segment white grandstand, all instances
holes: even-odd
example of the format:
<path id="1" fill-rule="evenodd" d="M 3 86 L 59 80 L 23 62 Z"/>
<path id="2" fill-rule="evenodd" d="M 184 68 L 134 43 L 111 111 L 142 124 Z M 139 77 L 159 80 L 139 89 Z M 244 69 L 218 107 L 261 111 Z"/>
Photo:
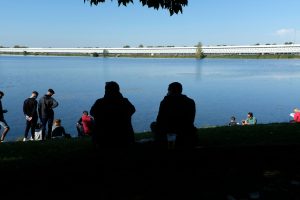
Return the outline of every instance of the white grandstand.
<path id="1" fill-rule="evenodd" d="M 91 54 L 96 53 L 101 54 L 106 53 L 119 55 L 124 54 L 128 55 L 133 54 L 158 55 L 164 55 L 168 54 L 179 55 L 191 55 L 196 53 L 197 47 L 154 47 L 148 48 L 149 47 L 145 48 L 0 48 L 0 53 L 25 53 L 23 52 L 32 53 L 37 53 L 60 54 Z M 224 55 L 243 54 L 300 54 L 300 44 L 291 44 L 289 45 L 269 45 L 229 46 L 203 46 L 202 50 L 204 54 L 220 54 Z"/>

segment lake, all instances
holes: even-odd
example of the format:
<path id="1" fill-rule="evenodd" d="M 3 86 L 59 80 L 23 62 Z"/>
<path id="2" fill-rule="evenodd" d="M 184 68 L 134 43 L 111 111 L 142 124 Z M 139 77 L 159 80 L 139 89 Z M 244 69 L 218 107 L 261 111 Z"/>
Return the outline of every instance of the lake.
<path id="1" fill-rule="evenodd" d="M 300 60 L 253 59 L 209 59 L 199 60 L 193 59 L 123 58 L 64 57 L 20 56 L 0 56 L 0 89 L 6 94 L 2 100 L 3 107 L 8 110 L 4 117 L 12 129 L 7 136 L 6 141 L 11 141 L 24 137 L 25 120 L 22 109 L 23 101 L 30 96 L 33 90 L 37 90 L 40 94 L 38 99 L 47 92 L 48 88 L 53 88 L 55 92 L 54 98 L 59 102 L 59 106 L 55 109 L 55 118 L 61 118 L 66 131 L 75 136 L 77 135 L 75 125 L 84 110 L 89 110 L 97 98 L 103 97 L 105 81 L 115 81 L 119 83 L 123 95 L 129 99 L 137 108 L 132 120 L 135 132 L 149 131 L 149 124 L 156 119 L 160 102 L 167 93 L 168 84 L 175 81 L 181 82 L 183 86 L 183 93 L 195 100 L 197 110 L 195 124 L 198 127 L 218 126 L 227 124 L 233 114 L 239 122 L 246 117 L 248 112 L 253 112 L 259 123 L 286 122 L 290 120 L 289 113 L 296 107 L 300 107 Z"/>

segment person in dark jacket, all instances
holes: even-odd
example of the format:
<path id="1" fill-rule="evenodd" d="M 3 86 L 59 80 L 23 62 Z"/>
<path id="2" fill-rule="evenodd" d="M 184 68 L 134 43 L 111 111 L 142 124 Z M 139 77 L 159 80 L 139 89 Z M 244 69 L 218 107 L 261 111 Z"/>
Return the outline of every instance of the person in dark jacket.
<path id="1" fill-rule="evenodd" d="M 71 137 L 70 134 L 66 133 L 65 129 L 64 128 L 61 124 L 61 119 L 55 119 L 53 124 L 52 131 L 52 137 L 51 137 L 52 139 L 61 138 L 69 138 Z"/>
<path id="2" fill-rule="evenodd" d="M 4 129 L 4 130 L 1 135 L 0 142 L 3 142 L 7 134 L 10 129 L 10 128 L 4 118 L 4 115 L 2 114 L 7 113 L 7 110 L 5 109 L 3 109 L 1 100 L 4 95 L 4 92 L 0 91 L 0 127 L 1 129 L 1 125 Z"/>
<path id="3" fill-rule="evenodd" d="M 25 100 L 23 104 L 23 112 L 25 116 L 26 121 L 26 125 L 24 137 L 23 141 L 26 141 L 27 139 L 29 130 L 31 130 L 31 134 L 33 141 L 35 138 L 35 129 L 37 124 L 38 118 L 38 113 L 37 111 L 38 103 L 36 99 L 38 97 L 38 93 L 37 91 L 33 91 L 30 97 Z"/>
<path id="4" fill-rule="evenodd" d="M 194 126 L 194 122 L 196 111 L 195 104 L 194 100 L 182 94 L 182 85 L 178 82 L 174 82 L 169 84 L 168 91 L 167 95 L 163 99 L 160 104 L 159 110 L 156 121 L 151 124 L 151 128 L 154 135 L 155 142 L 163 148 L 168 146 L 168 135 L 171 134 L 176 137 L 175 142 L 175 148 L 192 148 L 197 142 L 196 127 Z"/>
<path id="5" fill-rule="evenodd" d="M 55 93 L 53 89 L 49 89 L 46 95 L 45 95 L 39 100 L 38 107 L 39 116 L 42 124 L 42 139 L 45 140 L 46 134 L 46 127 L 48 123 L 48 127 L 47 138 L 50 139 L 51 137 L 52 126 L 54 118 L 54 113 L 53 109 L 57 107 L 58 106 L 58 102 L 52 97 Z"/>
<path id="6" fill-rule="evenodd" d="M 109 147 L 114 148 L 127 147 L 134 143 L 134 133 L 131 121 L 131 118 L 135 111 L 135 108 L 126 97 L 125 99 L 120 92 L 119 84 L 111 80 L 111 82 L 106 82 L 105 88 L 105 92 L 104 97 L 97 100 L 91 108 L 90 111 L 91 116 L 93 116 L 95 125 L 95 130 L 92 136 L 94 144 L 99 147 Z"/>

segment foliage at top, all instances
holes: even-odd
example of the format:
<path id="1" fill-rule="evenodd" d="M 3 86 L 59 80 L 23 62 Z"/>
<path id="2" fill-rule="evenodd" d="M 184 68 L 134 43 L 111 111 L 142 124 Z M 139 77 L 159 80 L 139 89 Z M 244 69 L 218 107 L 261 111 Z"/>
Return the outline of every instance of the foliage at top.
<path id="1" fill-rule="evenodd" d="M 142 5 L 144 6 L 148 6 L 149 8 L 153 8 L 158 10 L 160 8 L 169 10 L 171 17 L 174 13 L 178 14 L 180 10 L 181 14 L 182 12 L 182 7 L 188 5 L 188 0 L 139 0 Z M 107 0 L 84 0 L 84 2 L 89 2 L 91 6 L 93 5 L 97 5 L 96 6 L 100 3 L 103 3 Z M 122 5 L 127 6 L 127 4 L 132 3 L 133 3 L 133 0 L 117 0 L 119 6 Z M 114 0 L 110 0 L 112 1 Z"/>

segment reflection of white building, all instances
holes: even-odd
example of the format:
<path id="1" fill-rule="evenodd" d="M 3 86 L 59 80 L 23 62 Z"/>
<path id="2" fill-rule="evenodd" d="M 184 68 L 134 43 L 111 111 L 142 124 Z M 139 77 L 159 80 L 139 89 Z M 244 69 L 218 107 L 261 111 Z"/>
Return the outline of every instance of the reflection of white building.
<path id="1" fill-rule="evenodd" d="M 154 47 L 152 48 L 0 48 L 0 53 L 22 53 L 26 52 L 30 53 L 57 54 L 78 54 L 76 53 L 85 54 L 92 54 L 94 53 L 103 54 L 104 50 L 111 54 L 128 54 L 126 55 L 135 54 L 140 54 L 157 55 L 159 54 L 164 55 L 168 54 L 179 55 L 190 55 L 196 53 L 196 47 Z M 300 44 L 294 44 L 290 45 L 263 45 L 241 46 L 203 46 L 202 50 L 204 54 L 300 54 Z"/>

